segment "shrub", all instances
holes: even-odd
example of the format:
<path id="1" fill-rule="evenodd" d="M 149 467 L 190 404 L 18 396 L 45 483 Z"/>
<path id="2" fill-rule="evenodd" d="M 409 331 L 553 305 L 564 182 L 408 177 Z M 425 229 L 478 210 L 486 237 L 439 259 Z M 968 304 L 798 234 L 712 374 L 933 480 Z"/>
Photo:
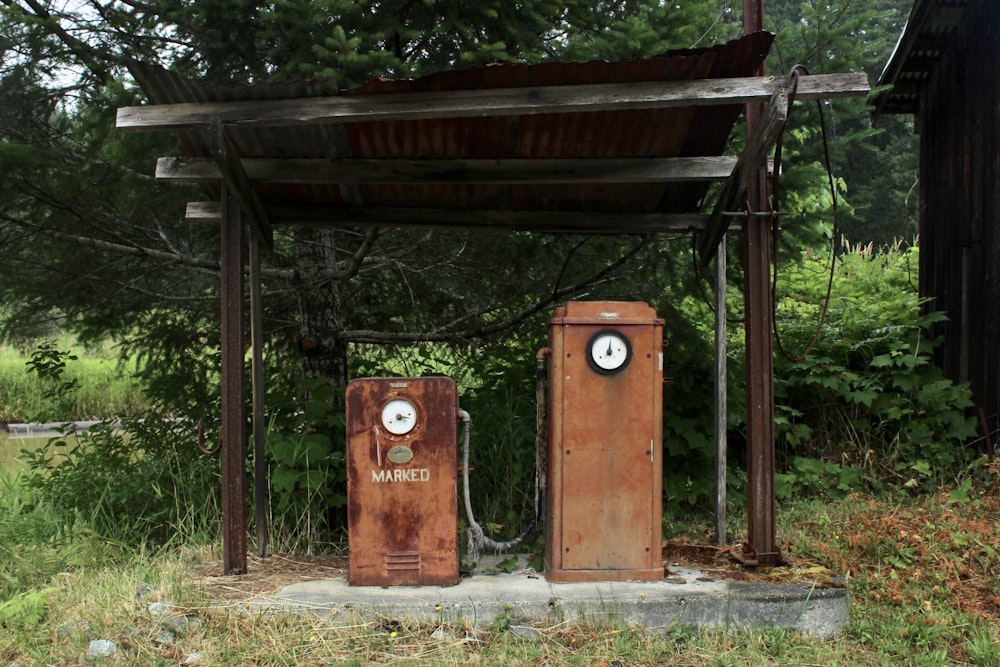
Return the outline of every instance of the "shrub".
<path id="1" fill-rule="evenodd" d="M 181 536 L 190 537 L 198 533 L 213 533 L 219 512 L 219 468 L 217 459 L 201 455 L 197 448 L 199 426 L 193 421 L 150 415 L 143 419 L 124 419 L 120 424 L 106 422 L 76 436 L 76 440 L 58 436 L 36 451 L 22 453 L 27 463 L 26 482 L 44 502 L 65 513 L 80 512 L 92 527 L 105 537 L 128 544 L 148 543 L 163 544 Z"/>
<path id="2" fill-rule="evenodd" d="M 942 482 L 970 459 L 966 441 L 975 434 L 975 421 L 965 414 L 972 405 L 970 388 L 947 381 L 933 364 L 932 353 L 940 341 L 927 338 L 928 327 L 944 317 L 919 299 L 910 278 L 910 266 L 915 266 L 917 249 L 890 248 L 877 250 L 870 246 L 850 248 L 841 256 L 822 336 L 806 358 L 778 357 L 775 367 L 776 418 L 780 464 L 787 470 L 781 480 L 785 494 L 798 490 L 834 494 L 848 493 L 865 481 L 870 486 L 891 483 L 930 488 Z M 804 347 L 817 323 L 824 290 L 823 259 L 807 253 L 801 264 L 786 274 L 785 295 L 778 303 L 777 324 L 788 344 Z"/>

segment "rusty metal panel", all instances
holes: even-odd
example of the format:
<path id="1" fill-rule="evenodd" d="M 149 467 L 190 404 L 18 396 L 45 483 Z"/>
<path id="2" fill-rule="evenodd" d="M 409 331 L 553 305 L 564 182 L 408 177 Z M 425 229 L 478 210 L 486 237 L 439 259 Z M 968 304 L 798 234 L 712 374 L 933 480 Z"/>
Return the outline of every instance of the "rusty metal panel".
<path id="1" fill-rule="evenodd" d="M 742 106 L 735 105 L 513 116 L 361 122 L 342 125 L 230 126 L 227 133 L 240 157 L 353 157 L 375 159 L 520 158 L 599 158 L 705 156 L 722 154 Z M 737 77 L 750 75 L 769 51 L 774 36 L 761 32 L 712 47 L 672 51 L 650 58 L 624 61 L 552 62 L 531 65 L 507 63 L 438 72 L 413 80 L 375 79 L 355 89 L 339 90 L 334 81 L 271 83 L 248 86 L 193 83 L 171 72 L 134 61 L 129 69 L 154 104 L 284 99 L 320 96 L 423 92 Z M 696 212 L 708 187 L 706 183 L 618 184 L 492 185 L 451 183 L 427 185 L 381 183 L 360 185 L 361 199 L 367 207 L 650 212 Z M 272 209 L 290 206 L 350 208 L 337 184 L 256 183 L 254 187 L 264 206 Z M 198 131 L 178 132 L 183 151 L 193 156 L 209 155 L 209 147 Z M 214 200 L 219 194 L 215 183 L 202 186 Z"/>
<path id="2" fill-rule="evenodd" d="M 559 309 L 550 323 L 550 402 L 548 480 L 549 499 L 546 521 L 545 577 L 550 581 L 655 580 L 663 578 L 661 555 L 662 521 L 662 322 L 646 303 L 604 302 L 572 302 Z M 620 366 L 605 368 L 595 363 L 591 351 L 607 332 L 625 337 L 627 349 Z"/>
<path id="3" fill-rule="evenodd" d="M 457 533 L 457 390 L 454 381 L 448 377 L 359 379 L 350 383 L 346 391 L 349 560 L 348 582 L 352 585 L 453 585 L 459 581 Z"/>

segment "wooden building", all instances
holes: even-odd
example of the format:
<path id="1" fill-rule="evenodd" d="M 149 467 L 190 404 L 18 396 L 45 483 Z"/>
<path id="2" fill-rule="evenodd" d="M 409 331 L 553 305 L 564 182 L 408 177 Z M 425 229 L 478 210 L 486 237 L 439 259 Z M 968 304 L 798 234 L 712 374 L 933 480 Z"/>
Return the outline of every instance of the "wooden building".
<path id="1" fill-rule="evenodd" d="M 991 431 L 997 431 L 1000 412 L 1000 75 L 1000 4 L 994 0 L 915 0 L 907 25 L 878 85 L 892 84 L 892 88 L 876 99 L 875 121 L 882 114 L 913 114 L 920 139 L 920 202 L 919 225 L 920 249 L 920 295 L 932 298 L 927 307 L 945 312 L 949 319 L 934 333 L 945 335 L 944 344 L 937 350 L 937 361 L 952 381 L 971 383 L 975 404 L 985 412 Z"/>

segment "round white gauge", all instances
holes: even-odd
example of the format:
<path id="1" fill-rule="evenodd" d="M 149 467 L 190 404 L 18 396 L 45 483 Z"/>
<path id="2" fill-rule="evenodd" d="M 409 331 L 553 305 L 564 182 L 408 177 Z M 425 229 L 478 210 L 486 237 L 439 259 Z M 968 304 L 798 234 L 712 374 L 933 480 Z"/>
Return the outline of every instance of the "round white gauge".
<path id="1" fill-rule="evenodd" d="M 620 332 L 613 330 L 605 330 L 599 332 L 592 337 L 588 345 L 588 362 L 594 371 L 604 374 L 612 374 L 623 370 L 628 364 L 631 358 L 632 350 L 629 340 Z"/>
<path id="2" fill-rule="evenodd" d="M 410 432 L 417 424 L 417 410 L 413 403 L 407 399 L 397 398 L 391 400 L 382 408 L 381 417 L 382 424 L 386 430 L 395 435 L 403 435 Z"/>

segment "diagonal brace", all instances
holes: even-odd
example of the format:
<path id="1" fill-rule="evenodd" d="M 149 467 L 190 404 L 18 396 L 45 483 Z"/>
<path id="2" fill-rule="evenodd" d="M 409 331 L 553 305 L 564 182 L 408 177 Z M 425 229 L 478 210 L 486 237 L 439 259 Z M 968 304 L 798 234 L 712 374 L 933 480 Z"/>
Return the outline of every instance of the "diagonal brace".
<path id="1" fill-rule="evenodd" d="M 724 183 L 722 190 L 699 241 L 699 261 L 702 268 L 708 265 L 714 256 L 720 241 L 729 228 L 729 220 L 724 212 L 744 210 L 747 193 L 750 187 L 756 187 L 758 170 L 764 167 L 767 155 L 785 127 L 788 114 L 788 96 L 786 86 L 782 85 L 775 89 L 765 109 L 761 119 L 728 179 Z"/>
<path id="2" fill-rule="evenodd" d="M 273 229 L 266 211 L 259 197 L 253 188 L 241 160 L 229 139 L 225 126 L 218 117 L 213 117 L 210 126 L 210 144 L 212 157 L 216 163 L 226 185 L 247 216 L 249 225 L 255 237 L 264 249 L 268 251 L 273 250 Z"/>

